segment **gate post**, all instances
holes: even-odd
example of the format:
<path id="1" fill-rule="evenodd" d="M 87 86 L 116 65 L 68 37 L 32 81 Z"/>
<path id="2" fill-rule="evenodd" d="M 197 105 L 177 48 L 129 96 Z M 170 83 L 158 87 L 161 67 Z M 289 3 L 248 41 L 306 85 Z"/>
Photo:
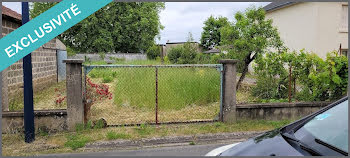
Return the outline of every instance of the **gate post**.
<path id="1" fill-rule="evenodd" d="M 76 125 L 79 124 L 83 124 L 84 122 L 84 106 L 83 101 L 82 80 L 82 66 L 83 60 L 75 59 L 69 59 L 62 62 L 66 63 L 66 81 L 67 103 L 67 121 L 68 129 L 71 131 L 75 130 Z"/>
<path id="2" fill-rule="evenodd" d="M 218 61 L 222 64 L 223 64 L 223 85 L 222 94 L 223 92 L 222 99 L 222 104 L 223 108 L 222 113 L 222 119 L 221 121 L 225 122 L 232 123 L 236 121 L 236 83 L 236 66 L 238 62 L 238 60 L 226 59 Z"/>

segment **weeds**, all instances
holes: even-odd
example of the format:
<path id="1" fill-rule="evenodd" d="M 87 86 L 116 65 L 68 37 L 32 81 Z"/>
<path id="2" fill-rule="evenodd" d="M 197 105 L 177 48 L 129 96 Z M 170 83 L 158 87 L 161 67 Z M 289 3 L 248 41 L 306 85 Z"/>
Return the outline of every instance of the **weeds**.
<path id="1" fill-rule="evenodd" d="M 140 136 L 143 137 L 149 135 L 154 132 L 155 132 L 155 130 L 154 126 L 150 126 L 145 124 L 142 124 L 138 127 L 140 128 L 135 128 L 135 129 Z"/>
<path id="2" fill-rule="evenodd" d="M 87 143 L 91 140 L 89 138 L 84 136 L 85 135 L 74 134 L 76 135 L 71 135 L 67 136 L 67 140 L 64 144 L 65 147 L 68 147 L 72 149 L 72 150 L 76 150 L 76 149 L 84 147 L 86 143 Z"/>
<path id="3" fill-rule="evenodd" d="M 109 83 L 113 81 L 113 77 L 111 76 L 104 76 L 102 80 L 103 83 Z"/>
<path id="4" fill-rule="evenodd" d="M 112 131 L 108 131 L 106 136 L 108 140 L 121 139 L 127 139 L 131 138 L 131 135 L 129 134 L 121 133 L 117 133 Z"/>

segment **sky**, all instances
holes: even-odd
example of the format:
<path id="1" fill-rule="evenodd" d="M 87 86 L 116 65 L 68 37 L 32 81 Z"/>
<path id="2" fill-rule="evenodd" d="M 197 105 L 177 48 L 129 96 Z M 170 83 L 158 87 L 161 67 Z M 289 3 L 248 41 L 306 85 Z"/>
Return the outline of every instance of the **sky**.
<path id="1" fill-rule="evenodd" d="M 218 16 L 227 17 L 232 22 L 234 18 L 234 14 L 238 11 L 243 11 L 250 6 L 254 5 L 257 6 L 265 6 L 270 2 L 165 2 L 165 9 L 161 11 L 160 15 L 160 19 L 161 23 L 164 27 L 160 34 L 160 40 L 155 40 L 159 44 L 165 44 L 167 41 L 172 42 L 185 42 L 187 39 L 188 33 L 191 32 L 193 36 L 195 41 L 199 42 L 203 26 L 204 21 L 211 15 L 218 17 Z M 21 6 L 20 2 L 2 2 L 3 5 L 21 14 Z"/>

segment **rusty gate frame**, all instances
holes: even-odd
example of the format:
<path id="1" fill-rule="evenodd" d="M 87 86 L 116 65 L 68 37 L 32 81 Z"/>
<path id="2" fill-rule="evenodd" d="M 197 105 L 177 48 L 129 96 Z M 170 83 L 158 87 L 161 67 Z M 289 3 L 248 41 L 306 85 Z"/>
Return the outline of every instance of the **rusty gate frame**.
<path id="1" fill-rule="evenodd" d="M 83 90 L 84 94 L 83 97 L 83 101 L 86 102 L 86 82 L 87 74 L 93 70 L 95 68 L 155 68 L 155 73 L 156 85 L 155 83 L 156 89 L 156 108 L 155 112 L 156 112 L 155 116 L 156 122 L 154 123 L 145 123 L 150 125 L 171 124 L 192 123 L 216 122 L 222 120 L 223 116 L 223 81 L 224 69 L 223 64 L 180 64 L 178 65 L 83 65 L 83 70 L 84 83 Z M 183 68 L 189 67 L 216 68 L 220 73 L 220 104 L 219 119 L 207 120 L 190 121 L 172 122 L 158 122 L 158 94 L 157 96 L 158 90 L 158 68 L 170 68 L 168 67 Z M 107 125 L 110 126 L 116 127 L 121 126 L 141 126 L 141 122 L 140 124 L 131 124 L 111 125 Z"/>

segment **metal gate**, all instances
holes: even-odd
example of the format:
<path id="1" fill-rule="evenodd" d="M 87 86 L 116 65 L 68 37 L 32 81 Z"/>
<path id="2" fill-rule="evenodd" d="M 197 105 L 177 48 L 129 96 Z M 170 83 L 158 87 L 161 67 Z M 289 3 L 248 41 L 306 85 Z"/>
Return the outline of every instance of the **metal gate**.
<path id="1" fill-rule="evenodd" d="M 62 60 L 66 60 L 67 58 L 67 51 L 61 50 L 57 50 L 57 68 L 58 82 L 62 81 L 66 79 L 66 64 L 62 62 L 64 61 Z"/>
<path id="2" fill-rule="evenodd" d="M 94 120 L 104 118 L 109 126 L 141 124 L 187 123 L 200 122 L 210 122 L 217 121 L 222 115 L 222 92 L 223 66 L 220 64 L 205 64 L 201 65 L 197 64 L 183 65 L 84 65 L 84 74 L 85 78 L 84 93 L 85 103 L 88 99 L 86 95 L 95 90 L 88 87 L 92 85 L 95 86 L 99 84 L 103 87 L 109 87 L 108 91 L 112 93 L 113 97 L 105 100 L 96 100 L 91 107 L 89 119 Z"/>

